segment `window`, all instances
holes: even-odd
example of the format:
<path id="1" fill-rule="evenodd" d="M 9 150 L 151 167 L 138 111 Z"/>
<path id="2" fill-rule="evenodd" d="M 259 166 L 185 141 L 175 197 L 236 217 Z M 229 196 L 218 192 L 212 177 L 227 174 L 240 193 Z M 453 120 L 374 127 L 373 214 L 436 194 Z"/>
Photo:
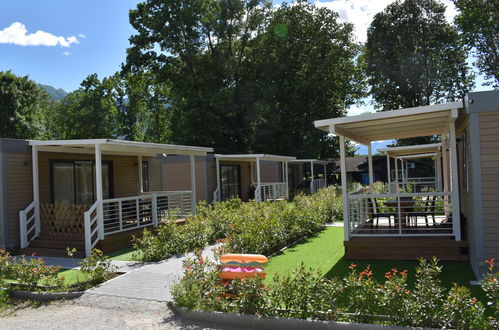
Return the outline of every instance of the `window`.
<path id="1" fill-rule="evenodd" d="M 147 161 L 143 161 L 142 164 L 142 186 L 143 192 L 149 192 L 149 172 L 148 163 Z"/>
<path id="2" fill-rule="evenodd" d="M 221 196 L 222 200 L 226 200 L 235 197 L 241 197 L 240 171 L 240 165 L 220 165 L 221 179 Z"/>
<path id="3" fill-rule="evenodd" d="M 55 160 L 51 162 L 51 202 L 58 204 L 71 204 L 90 205 L 94 203 L 96 199 L 95 182 L 95 163 L 91 161 L 79 161 Z M 111 162 L 102 162 L 102 172 L 103 182 L 102 186 L 103 192 L 103 199 L 111 198 L 111 186 L 110 182 L 111 176 Z"/>
<path id="4" fill-rule="evenodd" d="M 464 130 L 462 134 L 462 147 L 463 153 L 462 157 L 463 167 L 463 187 L 466 192 L 469 192 L 468 171 L 468 167 L 467 144 L 467 137 L 466 130 Z"/>

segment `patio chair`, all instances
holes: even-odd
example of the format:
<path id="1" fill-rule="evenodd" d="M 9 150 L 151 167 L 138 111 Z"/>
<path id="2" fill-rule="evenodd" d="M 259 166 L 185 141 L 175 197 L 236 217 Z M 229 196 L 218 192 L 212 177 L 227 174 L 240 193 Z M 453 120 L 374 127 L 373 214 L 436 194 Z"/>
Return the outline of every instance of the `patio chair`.
<path id="1" fill-rule="evenodd" d="M 389 228 L 391 228 L 391 218 L 393 215 L 395 221 L 396 216 L 396 212 L 380 212 L 380 205 L 379 201 L 375 198 L 372 198 L 370 203 L 369 203 L 371 218 L 372 216 L 372 223 L 374 226 L 374 221 L 376 221 L 376 228 L 378 228 L 379 224 L 379 219 L 382 218 L 388 218 Z"/>
<path id="2" fill-rule="evenodd" d="M 411 210 L 409 214 L 410 219 L 414 221 L 414 224 L 417 228 L 417 223 L 418 217 L 424 217 L 425 219 L 426 227 L 429 227 L 428 217 L 432 216 L 433 224 L 434 225 L 436 224 L 435 217 L 435 205 L 436 201 L 434 196 L 428 196 L 424 202 L 424 204 L 421 211 L 417 211 Z"/>

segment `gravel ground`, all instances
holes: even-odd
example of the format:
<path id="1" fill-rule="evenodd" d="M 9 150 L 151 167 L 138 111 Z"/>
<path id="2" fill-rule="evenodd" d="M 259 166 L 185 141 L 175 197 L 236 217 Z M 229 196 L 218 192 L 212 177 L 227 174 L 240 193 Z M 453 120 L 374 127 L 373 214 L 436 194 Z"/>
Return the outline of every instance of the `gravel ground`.
<path id="1" fill-rule="evenodd" d="M 164 302 L 147 301 L 134 299 L 85 294 L 79 298 L 71 301 L 57 302 L 42 305 L 38 307 L 29 307 L 15 311 L 13 315 L 8 315 L 0 318 L 0 329 L 4 330 L 39 329 L 118 329 L 122 330 L 127 329 L 230 329 L 217 327 L 213 325 L 197 323 L 182 319 L 174 315 Z"/>

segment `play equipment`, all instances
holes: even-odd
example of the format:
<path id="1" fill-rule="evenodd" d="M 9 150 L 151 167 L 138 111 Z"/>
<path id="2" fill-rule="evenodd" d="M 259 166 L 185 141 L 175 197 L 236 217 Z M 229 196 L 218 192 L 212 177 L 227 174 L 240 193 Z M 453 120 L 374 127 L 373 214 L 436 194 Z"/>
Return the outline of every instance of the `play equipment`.
<path id="1" fill-rule="evenodd" d="M 262 255 L 252 254 L 226 254 L 220 257 L 221 266 L 220 267 L 220 278 L 225 282 L 231 281 L 237 278 L 241 279 L 249 277 L 254 277 L 259 276 L 265 279 L 266 275 L 264 270 L 265 264 L 268 263 L 268 258 Z"/>

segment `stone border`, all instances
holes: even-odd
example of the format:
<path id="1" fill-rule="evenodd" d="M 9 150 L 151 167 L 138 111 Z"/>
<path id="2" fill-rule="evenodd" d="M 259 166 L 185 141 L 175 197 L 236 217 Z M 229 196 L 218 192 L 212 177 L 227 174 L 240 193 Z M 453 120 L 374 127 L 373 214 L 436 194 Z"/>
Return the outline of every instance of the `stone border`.
<path id="1" fill-rule="evenodd" d="M 21 298 L 30 299 L 38 301 L 48 301 L 66 299 L 74 299 L 80 297 L 85 291 L 61 292 L 37 292 L 21 290 L 8 290 L 10 296 L 14 298 Z"/>
<path id="2" fill-rule="evenodd" d="M 341 322 L 331 322 L 315 320 L 309 320 L 273 317 L 259 317 L 254 315 L 204 311 L 194 311 L 184 307 L 176 307 L 171 301 L 166 304 L 175 314 L 192 321 L 211 323 L 219 325 L 237 328 L 256 329 L 275 329 L 298 330 L 313 330 L 346 329 L 350 330 L 387 329 L 411 329 L 407 327 L 387 326 L 368 324 L 364 324 Z"/>

